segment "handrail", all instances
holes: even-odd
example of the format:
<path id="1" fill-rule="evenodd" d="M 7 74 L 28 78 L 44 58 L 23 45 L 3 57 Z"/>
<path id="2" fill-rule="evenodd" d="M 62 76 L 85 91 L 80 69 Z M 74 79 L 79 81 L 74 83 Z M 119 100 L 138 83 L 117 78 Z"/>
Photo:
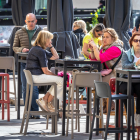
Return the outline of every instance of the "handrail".
<path id="1" fill-rule="evenodd" d="M 87 9 L 83 8 L 76 8 L 72 10 L 77 11 L 90 11 L 97 10 L 97 8 L 85 8 Z M 39 12 L 42 11 L 47 11 L 47 9 L 38 9 L 37 14 L 41 13 Z"/>
<path id="2" fill-rule="evenodd" d="M 5 11 L 12 11 L 12 8 L 0 8 L 0 12 Z"/>
<path id="3" fill-rule="evenodd" d="M 76 17 L 87 18 L 92 18 L 95 14 L 90 15 L 92 14 L 80 14 L 76 15 L 78 14 L 74 15 L 74 19 L 78 18 Z M 0 19 L 12 19 L 12 15 L 7 15 L 9 16 L 5 15 L 4 16 L 0 16 Z M 36 15 L 37 20 L 38 19 L 42 19 L 41 18 L 47 19 L 47 15 Z M 104 14 L 98 14 L 99 19 L 100 18 L 102 18 L 106 15 Z"/>

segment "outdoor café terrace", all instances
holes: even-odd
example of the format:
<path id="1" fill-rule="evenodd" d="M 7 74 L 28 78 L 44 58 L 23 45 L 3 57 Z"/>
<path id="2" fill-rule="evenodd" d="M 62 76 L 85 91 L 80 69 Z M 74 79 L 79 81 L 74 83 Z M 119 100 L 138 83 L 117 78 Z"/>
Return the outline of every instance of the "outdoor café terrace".
<path id="1" fill-rule="evenodd" d="M 94 83 L 92 87 L 85 82 L 86 87 L 76 90 L 76 83 L 74 86 L 73 78 L 71 86 L 74 94 L 74 98 L 70 93 L 70 82 L 68 88 L 67 83 L 67 76 L 66 74 L 74 69 L 86 71 L 83 74 L 89 74 L 92 66 L 92 70 L 98 70 L 98 74 L 101 75 L 101 61 L 91 61 L 79 58 L 84 55 L 79 54 L 75 55 L 76 47 L 75 42 L 71 40 L 73 36 L 71 35 L 73 22 L 79 20 L 85 20 L 88 32 L 98 23 L 102 23 L 106 24 L 106 27 L 114 28 L 123 42 L 124 44 L 124 50 L 130 49 L 129 42 L 130 37 L 127 32 L 132 30 L 135 26 L 135 22 L 140 13 L 140 9 L 132 8 L 131 0 L 103 0 L 106 4 L 101 8 L 97 8 L 101 5 L 96 6 L 98 2 L 89 1 L 89 5 L 92 4 L 90 8 L 80 7 L 74 7 L 78 0 L 10 0 L 0 0 L 0 86 L 0 140 L 11 140 L 15 139 L 20 140 L 31 139 L 37 140 L 42 139 L 61 140 L 65 139 L 86 140 L 91 139 L 90 134 L 92 135 L 92 139 L 104 139 L 106 133 L 107 135 L 107 139 L 116 140 L 120 139 L 125 140 L 135 139 L 139 140 L 139 136 L 140 126 L 134 126 L 132 121 L 132 127 L 130 120 L 131 117 L 130 108 L 134 106 L 134 113 L 136 113 L 136 100 L 134 100 L 134 104 L 129 105 L 131 101 L 131 82 L 139 83 L 140 78 L 134 79 L 130 78 L 131 76 L 126 79 L 120 78 L 118 74 L 123 74 L 134 75 L 139 74 L 139 70 L 130 71 L 128 70 L 120 70 L 116 71 L 116 84 L 113 80 L 113 89 L 110 83 L 110 96 L 108 97 L 115 101 L 116 109 L 112 111 L 111 110 L 108 131 L 105 132 L 107 123 L 107 116 L 108 110 L 104 114 L 102 110 L 103 106 L 102 101 L 97 99 Z M 21 57 L 28 57 L 28 53 L 15 53 L 13 50 L 13 44 L 16 31 L 20 29 L 25 23 L 24 21 L 28 13 L 34 13 L 37 20 L 37 24 L 42 28 L 47 27 L 47 30 L 53 33 L 54 37 L 52 43 L 59 55 L 59 59 L 54 61 L 50 60 L 48 62 L 48 68 L 54 67 L 56 75 L 58 71 L 64 71 L 63 80 L 64 85 L 63 88 L 63 94 L 62 109 L 59 108 L 59 100 L 54 99 L 55 111 L 52 115 L 51 113 L 46 114 L 46 112 L 39 109 L 40 112 L 35 111 L 35 114 L 42 113 L 40 114 L 40 119 L 29 119 L 28 111 L 24 105 L 22 90 L 22 81 L 20 77 L 20 64 L 28 62 Z M 118 90 L 111 90 L 114 89 L 118 89 L 119 85 L 119 81 L 124 81 L 129 83 L 128 92 L 126 99 L 128 99 L 128 105 L 127 111 L 118 99 L 125 99 L 118 94 Z M 54 82 L 49 85 L 37 85 L 39 90 L 39 99 L 45 95 L 51 84 L 55 86 Z M 92 127 L 94 110 L 97 111 L 95 117 L 94 126 Z M 81 1 L 82 5 L 88 5 L 88 0 L 86 1 Z M 79 112 L 85 114 L 77 117 L 71 114 L 78 115 Z M 83 66 L 87 65 L 89 66 L 88 68 L 83 70 Z M 70 110 L 68 107 L 68 99 L 70 99 Z M 95 103 L 97 105 L 96 110 L 94 107 Z M 91 130 L 93 127 L 94 130 L 92 134 Z M 112 97 L 115 93 L 117 97 Z M 110 99 L 107 104 L 111 104 Z M 72 105 L 74 105 L 74 110 L 72 110 Z M 23 122 L 25 128 L 22 129 Z M 129 29 L 125 27 L 131 27 Z M 86 81 L 86 77 L 83 81 Z M 100 130 L 97 128 L 103 128 Z"/>

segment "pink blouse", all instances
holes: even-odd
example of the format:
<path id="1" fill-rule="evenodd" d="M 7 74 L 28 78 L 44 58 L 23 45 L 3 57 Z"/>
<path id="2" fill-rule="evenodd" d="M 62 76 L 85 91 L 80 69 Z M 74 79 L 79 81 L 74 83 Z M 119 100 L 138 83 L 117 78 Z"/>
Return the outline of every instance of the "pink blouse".
<path id="1" fill-rule="evenodd" d="M 99 55 L 101 63 L 111 60 L 120 56 L 121 55 L 121 51 L 118 47 L 114 46 L 112 46 L 112 47 L 108 49 L 104 52 L 103 53 L 103 49 L 100 50 L 100 54 Z M 90 60 L 98 60 L 96 59 L 91 59 L 91 56 L 89 55 Z"/>

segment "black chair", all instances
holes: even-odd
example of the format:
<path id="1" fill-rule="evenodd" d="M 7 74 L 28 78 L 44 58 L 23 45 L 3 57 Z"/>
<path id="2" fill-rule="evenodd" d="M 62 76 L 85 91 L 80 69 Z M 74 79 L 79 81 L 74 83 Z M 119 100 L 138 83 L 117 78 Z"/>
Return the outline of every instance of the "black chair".
<path id="1" fill-rule="evenodd" d="M 107 138 L 107 134 L 110 133 L 121 133 L 121 140 L 123 139 L 123 132 L 127 132 L 127 130 L 123 128 L 123 101 L 124 99 L 128 99 L 128 96 L 123 94 L 121 94 L 111 95 L 111 92 L 109 84 L 105 82 L 96 82 L 95 80 L 94 84 L 95 82 L 95 100 L 94 105 L 93 118 L 91 128 L 89 139 L 90 140 L 92 139 L 92 135 L 93 131 L 97 131 L 95 132 L 101 131 L 105 131 L 105 135 L 104 140 L 108 139 Z M 95 117 L 95 116 L 97 112 L 97 116 L 99 112 L 96 111 L 97 105 L 97 100 L 101 99 L 99 98 L 109 98 L 108 111 L 107 115 L 106 128 L 99 128 L 93 129 Z M 120 100 L 120 128 L 108 128 L 110 115 L 111 107 L 111 101 L 114 100 Z M 133 96 L 131 97 L 132 101 L 131 103 L 132 111 L 132 127 L 134 130 L 134 98 Z M 134 137 L 134 131 L 133 133 L 133 139 Z M 119 115 L 117 114 L 116 114 L 114 115 Z"/>

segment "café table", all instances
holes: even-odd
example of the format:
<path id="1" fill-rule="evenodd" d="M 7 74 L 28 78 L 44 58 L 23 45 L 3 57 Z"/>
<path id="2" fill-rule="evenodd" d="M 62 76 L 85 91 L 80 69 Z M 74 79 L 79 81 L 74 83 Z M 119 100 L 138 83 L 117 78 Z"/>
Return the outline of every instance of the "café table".
<path id="1" fill-rule="evenodd" d="M 127 126 L 126 130 L 127 136 L 127 140 L 130 140 L 130 133 L 132 133 L 132 140 L 136 139 L 135 138 L 135 131 L 136 131 L 133 125 L 131 129 L 130 124 L 130 117 L 131 111 L 130 113 L 131 109 L 131 95 L 132 83 L 140 83 L 140 70 L 134 70 L 136 69 L 132 70 L 128 69 L 124 69 L 122 70 L 116 70 L 116 94 L 119 94 L 119 86 L 120 82 L 127 82 L 127 94 L 128 98 L 127 103 Z M 115 120 L 115 126 L 118 127 L 118 115 L 114 116 L 116 117 Z M 116 108 L 115 110 L 117 115 L 118 108 L 118 105 L 119 103 L 120 102 L 116 101 Z M 115 140 L 118 140 L 119 136 L 118 132 L 116 135 L 115 133 Z M 125 77 L 121 75 L 126 75 Z"/>
<path id="2" fill-rule="evenodd" d="M 74 69 L 78 69 L 82 68 L 78 66 L 80 64 L 93 65 L 93 68 L 94 66 L 96 70 L 97 68 L 100 73 L 101 69 L 101 62 L 99 61 L 82 60 L 78 59 L 68 59 L 70 60 L 62 59 L 59 59 L 55 60 L 55 70 L 57 75 L 58 70 L 60 70 L 64 72 L 63 81 L 63 110 L 62 125 L 62 134 L 64 137 L 65 133 L 65 114 L 66 110 L 65 112 L 66 102 L 65 103 L 66 99 L 66 72 L 68 71 L 72 71 Z M 89 116 L 86 116 L 86 133 L 90 132 L 89 131 Z M 90 101 L 88 94 L 89 92 L 87 94 L 87 103 Z M 88 103 L 87 105 L 87 113 L 89 113 L 89 109 Z M 70 66 L 71 65 L 73 66 Z"/>

